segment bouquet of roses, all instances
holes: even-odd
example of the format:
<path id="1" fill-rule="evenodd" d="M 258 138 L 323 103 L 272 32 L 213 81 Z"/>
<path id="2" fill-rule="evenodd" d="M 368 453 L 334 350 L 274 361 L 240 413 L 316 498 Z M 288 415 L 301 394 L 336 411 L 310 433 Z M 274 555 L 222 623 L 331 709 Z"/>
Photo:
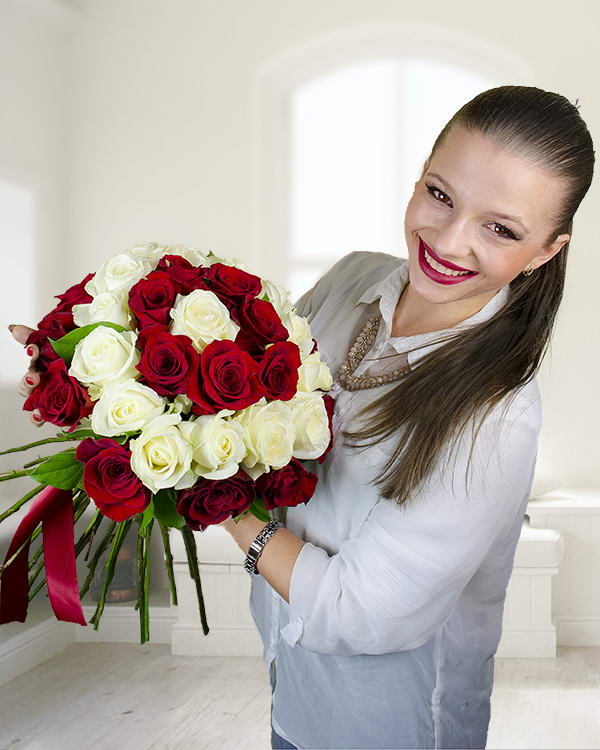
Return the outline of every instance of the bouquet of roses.
<path id="1" fill-rule="evenodd" d="M 26 342 L 39 348 L 40 381 L 23 405 L 23 410 L 39 410 L 43 420 L 62 427 L 57 436 L 1 451 L 2 455 L 53 443 L 76 442 L 76 446 L 28 462 L 20 469 L 1 473 L 0 481 L 28 475 L 38 485 L 0 516 L 0 522 L 36 497 L 13 538 L 1 569 L 0 622 L 25 621 L 28 603 L 45 584 L 56 618 L 85 625 L 81 603 L 103 551 L 107 555 L 103 585 L 91 623 L 98 628 L 119 550 L 133 522 L 136 526 L 137 609 L 140 615 L 141 643 L 149 639 L 148 595 L 149 579 L 149 542 L 155 520 L 161 533 L 173 605 L 178 603 L 168 529 L 179 529 L 184 539 L 190 573 L 195 583 L 204 635 L 208 633 L 194 533 L 230 518 L 238 519 L 250 512 L 265 522 L 274 508 L 308 502 L 314 492 L 318 477 L 302 464 L 307 460 L 323 461 L 332 444 L 331 372 L 321 358 L 307 320 L 296 313 L 288 292 L 275 283 L 247 272 L 239 260 L 221 258 L 188 246 L 166 246 L 148 242 L 113 257 L 58 297 L 61 302 L 38 323 Z M 79 591 L 74 559 L 87 547 L 86 561 L 96 537 L 100 539 L 88 565 L 89 574 Z M 74 525 L 91 501 L 97 510 L 76 543 Z M 29 545 L 41 532 L 43 543 L 29 562 Z M 43 567 L 46 575 L 29 594 Z"/>

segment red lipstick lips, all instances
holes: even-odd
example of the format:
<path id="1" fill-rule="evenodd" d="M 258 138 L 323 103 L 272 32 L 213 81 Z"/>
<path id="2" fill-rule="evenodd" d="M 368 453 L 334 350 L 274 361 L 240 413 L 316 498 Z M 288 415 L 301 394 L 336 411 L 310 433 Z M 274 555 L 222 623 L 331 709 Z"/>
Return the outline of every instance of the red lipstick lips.
<path id="1" fill-rule="evenodd" d="M 457 284 L 478 274 L 471 271 L 467 273 L 462 273 L 457 276 L 449 276 L 433 268 L 427 261 L 425 257 L 425 250 L 435 260 L 443 266 L 450 270 L 459 271 L 469 271 L 465 269 L 443 260 L 419 237 L 418 248 L 418 255 L 419 265 L 422 271 L 430 278 L 438 283 L 445 284 Z"/>

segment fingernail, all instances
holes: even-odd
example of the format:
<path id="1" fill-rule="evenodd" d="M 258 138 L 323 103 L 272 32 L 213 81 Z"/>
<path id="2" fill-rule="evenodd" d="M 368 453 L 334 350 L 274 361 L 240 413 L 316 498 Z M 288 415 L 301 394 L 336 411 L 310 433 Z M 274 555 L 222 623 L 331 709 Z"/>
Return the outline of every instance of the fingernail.
<path id="1" fill-rule="evenodd" d="M 15 324 L 10 324 L 8 327 L 10 332 L 12 333 L 12 331 L 15 326 Z"/>
<path id="2" fill-rule="evenodd" d="M 33 417 L 35 420 L 36 421 L 41 421 L 41 415 L 37 412 L 34 411 L 33 413 Z"/>
<path id="3" fill-rule="evenodd" d="M 32 356 L 33 354 L 33 350 L 32 346 L 28 346 L 27 350 L 27 354 L 28 356 Z"/>
<path id="4" fill-rule="evenodd" d="M 25 380 L 29 385 L 33 385 L 34 383 L 33 379 L 28 376 L 26 376 Z"/>

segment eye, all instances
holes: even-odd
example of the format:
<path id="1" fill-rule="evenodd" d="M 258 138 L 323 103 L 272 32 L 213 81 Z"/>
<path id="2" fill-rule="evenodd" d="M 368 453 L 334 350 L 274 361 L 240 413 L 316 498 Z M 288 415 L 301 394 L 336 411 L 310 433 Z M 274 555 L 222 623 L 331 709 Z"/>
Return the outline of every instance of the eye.
<path id="1" fill-rule="evenodd" d="M 493 233 L 500 237 L 515 240 L 519 240 L 519 237 L 506 227 L 495 222 L 492 223 L 502 231 L 502 235 L 494 231 Z M 445 201 L 440 199 L 436 197 L 436 193 L 449 198 L 445 193 L 434 186 L 435 185 L 426 184 L 427 189 L 436 202 L 445 203 Z"/>

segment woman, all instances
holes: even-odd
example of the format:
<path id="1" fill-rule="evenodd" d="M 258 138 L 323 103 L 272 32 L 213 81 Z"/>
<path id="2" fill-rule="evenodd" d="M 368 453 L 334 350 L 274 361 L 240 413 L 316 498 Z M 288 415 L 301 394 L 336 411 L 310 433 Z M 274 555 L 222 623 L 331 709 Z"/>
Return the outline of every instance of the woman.
<path id="1" fill-rule="evenodd" d="M 296 304 L 298 314 L 308 317 L 322 357 L 335 374 L 334 444 L 326 462 L 309 466 L 320 478 L 311 502 L 285 509 L 278 515 L 286 523 L 265 544 L 252 577 L 251 610 L 264 644 L 263 657 L 272 674 L 272 748 L 485 748 L 489 720 L 494 656 L 500 639 L 504 599 L 534 473 L 541 420 L 541 402 L 536 377 L 562 296 L 573 217 L 593 178 L 594 152 L 591 137 L 575 106 L 559 95 L 532 87 L 503 86 L 480 93 L 456 113 L 436 139 L 404 216 L 408 260 L 378 252 L 351 252 L 338 261 Z M 265 524 L 252 516 L 223 522 L 244 553 Z M 27 380 L 19 386 L 25 397 L 37 383 L 34 346 Z M 12 333 L 24 344 L 30 329 L 17 325 Z"/>

